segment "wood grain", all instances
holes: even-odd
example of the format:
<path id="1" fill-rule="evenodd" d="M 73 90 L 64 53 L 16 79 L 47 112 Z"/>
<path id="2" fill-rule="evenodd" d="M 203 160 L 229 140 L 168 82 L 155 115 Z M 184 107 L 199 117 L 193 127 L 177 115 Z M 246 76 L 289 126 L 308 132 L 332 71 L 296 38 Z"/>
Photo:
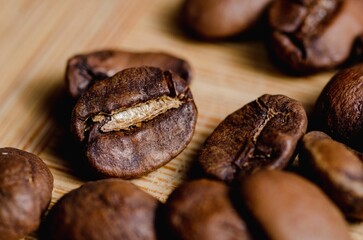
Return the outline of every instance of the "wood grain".
<path id="1" fill-rule="evenodd" d="M 69 121 L 70 105 L 65 93 L 64 78 L 65 64 L 68 58 L 75 54 L 106 48 L 118 48 L 137 51 L 162 50 L 179 56 L 189 61 L 195 71 L 191 87 L 199 112 L 195 135 L 185 151 L 165 166 L 147 176 L 131 181 L 162 201 L 184 180 L 205 139 L 219 123 L 230 113 L 265 93 L 286 95 L 302 102 L 308 113 L 322 88 L 334 73 L 334 71 L 299 78 L 288 76 L 278 70 L 269 57 L 262 40 L 241 37 L 232 40 L 217 42 L 202 42 L 189 38 L 177 24 L 179 9 L 182 0 L 77 0 L 16 0 L 12 1 L 0 0 L 0 67 L 1 77 L 0 98 L 1 102 L 0 115 L 2 126 L 0 130 L 0 147 L 11 146 L 38 154 L 50 168 L 55 178 L 55 186 L 51 206 L 64 194 L 90 180 L 85 170 L 78 165 L 80 158 L 78 149 L 74 149 L 69 132 Z M 363 224 L 351 224 L 351 234 L 353 239 L 363 239 Z M 36 234 L 32 234 L 28 239 L 36 239 Z"/>

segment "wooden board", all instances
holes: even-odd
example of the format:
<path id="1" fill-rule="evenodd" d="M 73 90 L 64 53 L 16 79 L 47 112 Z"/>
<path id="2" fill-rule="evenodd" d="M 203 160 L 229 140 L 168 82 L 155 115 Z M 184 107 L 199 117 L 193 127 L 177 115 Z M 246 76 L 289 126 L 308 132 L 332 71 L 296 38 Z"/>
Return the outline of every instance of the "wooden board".
<path id="1" fill-rule="evenodd" d="M 283 94 L 301 101 L 309 112 L 322 88 L 334 73 L 333 71 L 306 77 L 297 78 L 285 75 L 276 68 L 267 55 L 264 43 L 259 40 L 238 39 L 218 42 L 202 42 L 188 38 L 175 22 L 182 0 L 61 0 L 0 0 L 0 84 L 0 116 L 2 124 L 0 131 L 0 147 L 16 147 L 39 155 L 51 169 L 55 179 L 51 206 L 64 194 L 89 180 L 76 164 L 79 159 L 78 149 L 72 148 L 69 131 L 69 105 L 65 94 L 64 75 L 66 61 L 71 55 L 106 48 L 118 48 L 135 51 L 162 50 L 179 56 L 189 61 L 194 69 L 194 76 L 191 87 L 199 113 L 195 134 L 189 146 L 176 158 L 160 169 L 144 177 L 131 181 L 162 201 L 186 178 L 186 174 L 205 139 L 219 123 L 230 113 L 265 93 L 276 94 Z M 351 224 L 351 234 L 354 239 L 363 239 L 363 224 Z M 37 238 L 34 234 L 26 238 Z"/>

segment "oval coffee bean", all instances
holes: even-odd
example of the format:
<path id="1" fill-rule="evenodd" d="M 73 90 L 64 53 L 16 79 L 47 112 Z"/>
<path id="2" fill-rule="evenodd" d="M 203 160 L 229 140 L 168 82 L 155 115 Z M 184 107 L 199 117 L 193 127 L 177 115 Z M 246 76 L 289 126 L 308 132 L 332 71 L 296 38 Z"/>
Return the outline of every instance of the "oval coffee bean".
<path id="1" fill-rule="evenodd" d="M 272 55 L 280 61 L 282 69 L 288 69 L 291 73 L 306 74 L 337 67 L 346 62 L 350 57 L 351 53 L 355 51 L 353 46 L 355 41 L 361 42 L 361 36 L 363 32 L 363 17 L 361 13 L 363 6 L 363 1 L 359 0 L 319 0 L 315 1 L 307 0 L 302 1 L 298 0 L 277 0 L 273 2 L 269 11 L 269 19 L 271 31 L 270 47 L 272 50 Z"/>
<path id="2" fill-rule="evenodd" d="M 46 219 L 46 234 L 47 239 L 58 240 L 56 239 L 81 240 L 97 240 L 101 239 L 114 240 L 124 239 L 125 240 L 156 240 L 155 221 L 155 212 L 160 203 L 157 199 L 146 193 L 131 183 L 118 179 L 106 179 L 85 183 L 80 187 L 64 195 L 53 207 L 50 211 Z"/>
<path id="3" fill-rule="evenodd" d="M 348 228 L 347 224 L 341 213 L 319 188 L 305 179 L 295 174 L 276 170 L 264 170 L 250 176 L 242 181 L 240 189 L 242 198 L 247 212 L 255 222 L 254 228 L 256 235 L 256 239 L 287 240 L 325 240 L 338 239 L 342 240 L 349 239 Z"/>
<path id="4" fill-rule="evenodd" d="M 9 240 L 19 239 L 37 229 L 40 223 L 42 216 L 47 209 L 50 202 L 53 188 L 53 177 L 49 169 L 43 161 L 37 156 L 28 152 L 14 148 L 0 148 L 0 239 Z"/>
<path id="5" fill-rule="evenodd" d="M 362 152 L 363 152 L 363 86 L 363 63 L 340 71 L 329 81 L 320 94 L 315 104 L 314 122 L 317 129 L 325 132 L 334 139 L 345 144 L 350 147 Z"/>
<path id="6" fill-rule="evenodd" d="M 314 131 L 307 133 L 303 138 L 302 143 L 302 149 L 299 155 L 299 159 L 300 163 L 310 178 L 326 192 L 329 197 L 338 205 L 347 216 L 359 219 L 363 219 L 363 165 L 360 158 L 356 155 L 344 145 L 331 139 L 329 136 L 322 132 Z"/>
<path id="7" fill-rule="evenodd" d="M 273 0 L 226 0 L 222 1 L 216 0 L 185 0 L 182 9 L 182 17 L 186 25 L 201 37 L 208 39 L 225 38 L 241 33 L 249 29 L 259 21 L 269 4 Z"/>
<path id="8" fill-rule="evenodd" d="M 265 94 L 254 101 L 249 103 L 233 113 L 220 123 L 211 135 L 207 139 L 202 149 L 199 157 L 199 161 L 204 171 L 211 176 L 224 181 L 231 182 L 236 178 L 247 175 L 264 168 L 273 169 L 279 168 L 284 168 L 295 155 L 295 149 L 296 145 L 305 132 L 307 127 L 307 117 L 302 104 L 291 98 L 281 95 L 271 95 Z"/>
<path id="9" fill-rule="evenodd" d="M 249 234 L 248 230 L 245 223 L 234 207 L 232 202 L 230 190 L 224 183 L 216 181 L 203 179 L 199 179 L 184 183 L 171 193 L 165 204 L 166 218 L 173 236 L 169 236 L 170 239 L 191 240 L 207 240 L 211 239 L 218 240 L 235 240 L 239 239 L 244 240 L 252 239 Z"/>
<path id="10" fill-rule="evenodd" d="M 182 59 L 167 53 L 161 52 L 136 52 L 119 50 L 113 49 L 115 50 L 103 50 L 92 52 L 85 54 L 79 54 L 72 57 L 67 61 L 66 74 L 65 80 L 69 94 L 74 98 L 78 98 L 82 94 L 93 84 L 98 81 L 112 76 L 118 72 L 127 68 L 143 66 L 144 65 L 158 67 L 166 70 L 170 70 L 181 76 L 188 84 L 192 77 L 192 69 L 188 62 Z"/>
<path id="11" fill-rule="evenodd" d="M 135 178 L 146 174 L 162 166 L 179 154 L 191 140 L 195 127 L 197 115 L 197 110 L 193 100 L 191 92 L 184 80 L 171 72 L 151 67 L 127 68 L 111 78 L 99 81 L 80 97 L 72 112 L 72 130 L 79 141 L 85 144 L 87 158 L 91 166 L 99 172 L 107 176 L 126 178 Z"/>

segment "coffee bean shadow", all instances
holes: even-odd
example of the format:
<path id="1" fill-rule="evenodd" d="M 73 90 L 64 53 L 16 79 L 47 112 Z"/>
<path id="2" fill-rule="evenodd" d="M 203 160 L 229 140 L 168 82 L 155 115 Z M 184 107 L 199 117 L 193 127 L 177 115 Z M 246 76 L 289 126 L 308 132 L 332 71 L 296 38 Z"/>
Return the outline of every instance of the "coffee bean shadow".
<path id="1" fill-rule="evenodd" d="M 178 238 L 171 230 L 167 217 L 167 207 L 166 205 L 161 203 L 158 207 L 155 214 L 155 225 L 156 235 L 156 239 L 161 240 L 167 240 L 172 239 L 177 240 Z"/>
<path id="2" fill-rule="evenodd" d="M 86 181 L 96 180 L 102 178 L 102 177 L 91 168 L 87 162 L 85 158 L 83 146 L 78 142 L 72 134 L 70 128 L 71 114 L 73 107 L 75 103 L 68 95 L 64 90 L 62 96 L 55 104 L 64 106 L 63 113 L 59 112 L 53 115 L 55 118 L 56 122 L 61 129 L 63 129 L 63 133 L 55 146 L 57 147 L 53 149 L 55 155 L 59 156 L 67 162 L 71 168 L 74 175 L 83 180 Z"/>
<path id="3" fill-rule="evenodd" d="M 182 2 L 179 3 L 181 4 L 177 4 L 173 3 L 172 5 L 168 6 L 170 10 L 171 11 L 163 12 L 165 14 L 169 14 L 164 18 L 160 18 L 159 21 L 160 19 L 159 25 L 161 26 L 165 25 L 165 30 L 167 34 L 171 35 L 172 38 L 176 38 L 184 42 L 192 42 L 197 43 L 203 41 L 196 34 L 187 27 L 186 26 L 183 21 L 183 16 L 181 15 L 182 7 Z"/>
<path id="4" fill-rule="evenodd" d="M 83 150 L 81 145 L 79 144 L 71 133 L 70 127 L 71 115 L 74 104 L 75 106 L 75 101 L 67 93 L 65 84 L 63 83 L 63 79 L 59 78 L 56 80 L 58 84 L 57 84 L 52 87 L 44 96 L 41 103 L 42 104 L 41 108 L 46 112 L 48 120 L 53 122 L 51 129 L 52 133 L 51 136 L 45 146 L 47 152 L 64 162 L 64 166 L 67 168 L 66 172 L 83 181 L 89 181 L 103 178 L 89 167 L 83 155 Z M 34 90 L 35 94 L 39 91 L 45 91 L 42 89 Z M 43 81 L 49 81 L 47 78 Z M 41 89 L 41 86 L 37 87 Z"/>
<path id="5" fill-rule="evenodd" d="M 165 19 L 161 19 L 164 20 L 158 24 L 162 25 L 166 25 L 167 33 L 173 38 L 177 38 L 182 41 L 184 42 L 195 43 L 218 43 L 219 41 L 220 40 L 215 40 L 202 38 L 192 30 L 186 25 L 183 18 L 184 17 L 182 14 L 183 2 L 180 2 L 180 4 L 173 4 L 173 6 L 170 6 L 170 11 L 168 11 L 168 14 Z"/>
<path id="6" fill-rule="evenodd" d="M 42 220 L 39 226 L 36 235 L 37 233 L 37 238 L 40 240 L 50 240 L 51 238 L 52 227 L 51 226 L 50 220 L 53 216 L 54 215 L 53 213 L 55 209 L 53 206 L 47 213 L 42 219 Z"/>
<path id="7" fill-rule="evenodd" d="M 245 226 L 246 230 L 246 231 L 251 238 L 252 239 L 266 240 L 269 239 L 262 229 L 263 229 L 262 225 L 257 221 L 247 209 L 246 205 L 245 207 L 245 202 L 240 192 L 240 183 L 236 182 L 234 184 L 230 186 L 229 191 L 229 198 L 233 207 L 239 215 Z"/>
<path id="8" fill-rule="evenodd" d="M 185 177 L 185 181 L 190 181 L 205 178 L 210 178 L 210 176 L 208 176 L 202 168 L 202 167 L 198 159 L 202 148 L 202 146 L 198 146 L 198 151 L 191 156 L 191 160 L 189 165 L 185 173 L 186 179 Z"/>

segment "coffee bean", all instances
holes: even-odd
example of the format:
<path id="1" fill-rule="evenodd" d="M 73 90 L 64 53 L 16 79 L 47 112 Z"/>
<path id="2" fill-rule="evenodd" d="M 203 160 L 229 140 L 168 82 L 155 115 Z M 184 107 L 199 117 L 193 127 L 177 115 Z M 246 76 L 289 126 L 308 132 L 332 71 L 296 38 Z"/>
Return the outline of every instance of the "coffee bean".
<path id="1" fill-rule="evenodd" d="M 161 68 L 165 70 L 170 70 L 181 76 L 188 84 L 192 77 L 192 69 L 188 62 L 183 59 L 167 53 L 161 52 L 136 52 L 119 50 L 113 49 L 115 50 L 102 50 L 83 54 L 79 54 L 72 57 L 67 61 L 66 73 L 65 80 L 67 85 L 67 89 L 69 93 L 73 98 L 77 98 L 87 90 L 95 82 L 112 76 L 121 70 L 132 67 L 137 67 L 145 65 L 157 67 Z"/>
<path id="2" fill-rule="evenodd" d="M 183 22 L 199 36 L 206 39 L 211 39 L 226 38 L 246 31 L 253 27 L 261 18 L 266 9 L 272 0 L 226 0 L 222 1 L 216 0 L 185 0 L 181 12 Z"/>
<path id="3" fill-rule="evenodd" d="M 184 81 L 179 76 L 167 71 L 152 67 L 139 67 L 124 70 L 118 73 L 111 78 L 99 81 L 80 97 L 72 112 L 72 130 L 79 141 L 84 144 L 87 158 L 91 166 L 99 172 L 107 176 L 126 178 L 135 178 L 150 172 L 160 167 L 178 155 L 187 145 L 193 136 L 197 115 L 197 110 L 190 90 Z"/>
<path id="4" fill-rule="evenodd" d="M 347 145 L 363 153 L 363 117 L 362 113 L 363 109 L 363 64 L 338 71 L 327 84 L 322 91 L 316 102 L 314 113 L 314 128 L 325 132 L 334 139 Z"/>
<path id="5" fill-rule="evenodd" d="M 277 0 L 273 2 L 269 11 L 269 22 L 271 30 L 270 48 L 273 56 L 277 58 L 281 63 L 281 68 L 285 70 L 288 69 L 291 73 L 302 74 L 306 74 L 328 69 L 335 68 L 346 62 L 349 58 L 351 53 L 356 50 L 352 48 L 355 40 L 359 39 L 363 32 L 363 17 L 361 13 L 363 6 L 363 1 L 359 0 L 318 0 L 314 1 L 310 0 Z"/>
<path id="6" fill-rule="evenodd" d="M 279 169 L 283 168 L 294 158 L 296 145 L 305 132 L 307 127 L 307 117 L 302 104 L 291 98 L 281 95 L 270 95 L 266 94 L 249 103 L 231 114 L 219 124 L 212 134 L 207 139 L 202 149 L 199 157 L 199 161 L 203 170 L 209 175 L 213 177 L 224 181 L 231 182 L 236 178 L 248 175 L 263 168 L 274 169 Z"/>
<path id="7" fill-rule="evenodd" d="M 125 240 L 152 240 L 156 239 L 155 223 L 155 213 L 160 203 L 157 199 L 144 192 L 131 183 L 118 179 L 104 179 L 83 184 L 82 186 L 64 195 L 54 206 L 50 211 L 46 219 L 46 239 L 91 240 L 101 239 L 114 240 L 124 239 Z"/>
<path id="8" fill-rule="evenodd" d="M 327 194 L 342 210 L 348 217 L 359 219 L 363 219 L 363 164 L 357 155 L 343 144 L 333 140 L 329 136 L 322 132 L 316 131 L 308 132 L 303 138 L 302 143 L 302 149 L 299 155 L 299 160 L 305 171 L 312 180 L 324 190 Z"/>
<path id="9" fill-rule="evenodd" d="M 248 177 L 241 182 L 240 192 L 246 211 L 255 222 L 253 226 L 254 239 L 286 240 L 309 239 L 313 240 L 350 239 L 348 232 L 348 226 L 341 213 L 319 188 L 302 177 L 292 173 L 275 170 L 263 170 Z"/>
<path id="10" fill-rule="evenodd" d="M 241 239 L 245 240 L 252 239 L 249 234 L 244 221 L 239 215 L 233 204 L 232 195 L 229 188 L 223 183 L 217 181 L 202 179 L 186 182 L 173 191 L 165 204 L 166 218 L 169 226 L 173 234 L 169 239 L 192 240 L 207 240 L 211 239 L 218 240 L 234 240 Z"/>
<path id="11" fill-rule="evenodd" d="M 44 162 L 37 156 L 28 152 L 14 148 L 0 148 L 0 239 L 12 240 L 19 239 L 37 229 L 40 223 L 42 215 L 46 211 L 51 199 L 53 187 L 53 177 L 50 171 Z"/>

